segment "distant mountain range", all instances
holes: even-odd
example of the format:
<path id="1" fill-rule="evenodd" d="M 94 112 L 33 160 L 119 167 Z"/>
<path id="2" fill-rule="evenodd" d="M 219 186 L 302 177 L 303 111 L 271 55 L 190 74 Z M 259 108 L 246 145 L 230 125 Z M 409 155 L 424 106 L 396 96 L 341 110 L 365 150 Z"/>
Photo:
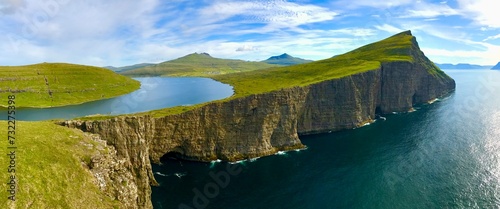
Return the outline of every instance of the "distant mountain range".
<path id="1" fill-rule="evenodd" d="M 268 60 L 261 61 L 270 64 L 274 64 L 287 66 L 312 62 L 312 60 L 308 60 L 291 56 L 286 53 L 283 54 L 278 56 L 273 56 L 267 59 Z"/>
<path id="2" fill-rule="evenodd" d="M 151 63 L 140 63 L 142 64 L 138 64 L 127 66 L 120 67 L 108 66 L 103 67 L 113 71 L 118 72 L 123 72 L 127 71 L 144 67 L 152 65 L 155 65 Z"/>
<path id="3" fill-rule="evenodd" d="M 125 75 L 136 76 L 203 76 L 219 74 L 223 74 L 256 70 L 274 67 L 279 67 L 280 65 L 269 64 L 264 62 L 256 62 L 232 59 L 225 59 L 215 58 L 206 53 L 193 53 L 177 59 L 169 61 L 130 70 L 119 72 Z"/>
<path id="4" fill-rule="evenodd" d="M 447 69 L 464 70 L 486 70 L 492 68 L 490 67 L 494 67 L 491 65 L 477 65 L 465 63 L 454 64 L 450 64 L 444 63 L 446 64 L 441 64 L 435 63 L 439 68 L 443 69 Z"/>
<path id="5" fill-rule="evenodd" d="M 469 64 L 465 63 L 453 64 L 441 64 L 435 63 L 439 68 L 444 69 L 489 69 L 493 66 L 489 65 L 487 66 L 479 65 Z"/>
<path id="6" fill-rule="evenodd" d="M 491 68 L 493 70 L 500 70 L 500 61 L 499 63 Z"/>

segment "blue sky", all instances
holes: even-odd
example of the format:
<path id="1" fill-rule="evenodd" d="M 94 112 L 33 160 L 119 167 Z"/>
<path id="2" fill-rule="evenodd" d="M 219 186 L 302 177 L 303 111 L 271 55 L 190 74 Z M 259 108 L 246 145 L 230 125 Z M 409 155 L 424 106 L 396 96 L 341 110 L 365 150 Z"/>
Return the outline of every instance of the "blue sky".
<path id="1" fill-rule="evenodd" d="M 335 1 L 313 0 L 173 0 L 166 1 L 154 0 L 47 0 L 43 1 L 27 0 L 0 0 L 0 65 L 16 65 L 43 62 L 66 62 L 100 66 L 110 65 L 119 66 L 145 62 L 156 63 L 173 59 L 195 52 L 206 52 L 215 57 L 241 59 L 254 61 L 285 53 L 304 58 L 316 60 L 326 58 L 349 51 L 365 44 L 376 41 L 405 30 L 412 30 L 425 54 L 432 60 L 439 63 L 467 63 L 493 65 L 500 61 L 500 13 L 494 0 L 387 0 L 383 1 L 365 0 L 339 0 Z"/>

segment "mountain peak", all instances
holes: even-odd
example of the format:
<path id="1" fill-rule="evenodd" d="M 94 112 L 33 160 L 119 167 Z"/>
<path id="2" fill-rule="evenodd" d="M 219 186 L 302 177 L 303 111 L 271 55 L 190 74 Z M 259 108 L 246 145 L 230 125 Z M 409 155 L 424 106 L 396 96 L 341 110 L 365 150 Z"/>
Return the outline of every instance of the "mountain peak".
<path id="1" fill-rule="evenodd" d="M 294 57 L 286 53 L 284 53 L 278 56 L 273 56 L 269 58 L 268 59 L 268 60 L 272 60 L 287 59 L 294 58 Z"/>
<path id="2" fill-rule="evenodd" d="M 273 56 L 267 59 L 268 60 L 261 61 L 263 62 L 271 64 L 284 65 L 286 66 L 291 65 L 300 64 L 304 63 L 311 62 L 311 60 L 307 60 L 295 57 L 292 56 L 286 53 L 284 53 L 282 54 L 277 56 Z"/>

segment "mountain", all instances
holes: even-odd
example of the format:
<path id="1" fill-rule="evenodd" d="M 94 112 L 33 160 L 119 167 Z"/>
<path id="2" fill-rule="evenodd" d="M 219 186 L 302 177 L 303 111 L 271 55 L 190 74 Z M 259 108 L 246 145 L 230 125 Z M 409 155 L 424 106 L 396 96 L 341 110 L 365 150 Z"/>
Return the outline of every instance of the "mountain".
<path id="1" fill-rule="evenodd" d="M 493 70 L 500 70 L 500 61 L 499 63 L 491 68 Z"/>
<path id="2" fill-rule="evenodd" d="M 102 67 L 116 72 L 117 72 L 121 73 L 127 71 L 132 70 L 149 66 L 153 65 L 155 64 L 149 63 L 139 63 L 141 64 L 137 64 L 128 66 L 119 67 L 109 66 Z"/>
<path id="3" fill-rule="evenodd" d="M 255 62 L 231 59 L 225 59 L 215 58 L 206 53 L 193 53 L 177 59 L 161 63 L 140 68 L 121 72 L 122 74 L 132 76 L 132 75 L 137 76 L 203 76 L 232 73 L 256 70 L 280 66 L 261 62 Z"/>
<path id="4" fill-rule="evenodd" d="M 274 64 L 286 66 L 294 65 L 299 64 L 307 63 L 312 62 L 312 60 L 308 60 L 291 56 L 286 53 L 283 54 L 278 56 L 273 56 L 267 59 L 268 60 L 261 61 L 270 64 Z"/>
<path id="5" fill-rule="evenodd" d="M 442 69 L 489 69 L 493 66 L 489 66 L 477 65 L 464 63 L 454 64 L 450 64 L 446 63 L 444 64 L 440 64 L 436 63 L 437 66 Z"/>

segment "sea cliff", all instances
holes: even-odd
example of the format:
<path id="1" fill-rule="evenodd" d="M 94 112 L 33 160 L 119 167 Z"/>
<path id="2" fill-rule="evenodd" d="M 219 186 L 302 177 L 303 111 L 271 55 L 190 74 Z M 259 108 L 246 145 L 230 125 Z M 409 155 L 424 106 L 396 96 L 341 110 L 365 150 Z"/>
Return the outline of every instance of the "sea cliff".
<path id="1" fill-rule="evenodd" d="M 209 161 L 218 159 L 232 161 L 274 154 L 278 151 L 303 148 L 299 135 L 304 135 L 355 128 L 375 119 L 376 114 L 408 111 L 416 104 L 423 103 L 448 94 L 455 89 L 455 81 L 442 72 L 429 71 L 429 65 L 433 65 L 418 48 L 416 41 L 408 52 L 413 60 L 382 61 L 378 67 L 364 72 L 327 80 L 304 86 L 297 86 L 211 103 L 182 113 L 160 117 L 154 117 L 147 115 L 125 116 L 102 120 L 74 120 L 61 122 L 61 125 L 97 134 L 117 151 L 114 160 L 121 162 L 126 171 L 120 177 L 108 178 L 112 183 L 117 178 L 132 184 L 126 188 L 137 188 L 137 191 L 126 193 L 121 199 L 129 202 L 130 208 L 152 208 L 150 198 L 151 186 L 156 184 L 151 167 L 151 163 L 159 163 L 162 156 L 166 155 L 188 160 Z M 114 169 L 107 169 L 111 174 Z"/>

